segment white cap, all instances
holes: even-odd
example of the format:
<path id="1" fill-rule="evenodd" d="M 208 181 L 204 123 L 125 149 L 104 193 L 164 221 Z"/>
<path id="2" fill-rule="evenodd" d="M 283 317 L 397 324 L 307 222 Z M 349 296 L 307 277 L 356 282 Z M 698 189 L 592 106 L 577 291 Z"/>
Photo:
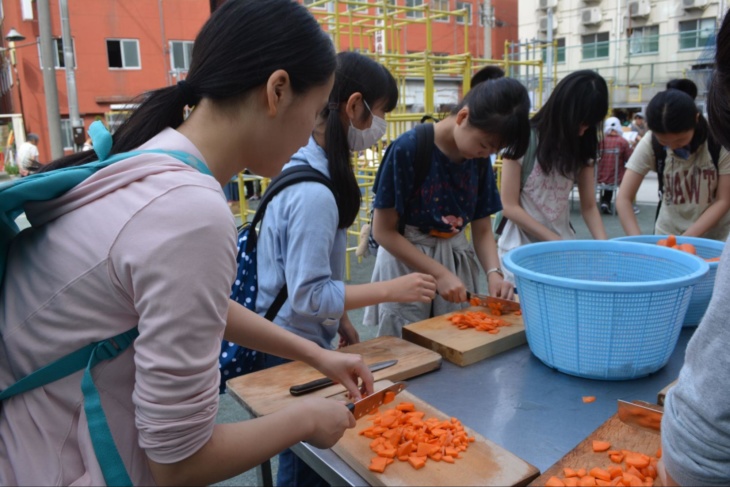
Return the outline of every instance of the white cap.
<path id="1" fill-rule="evenodd" d="M 608 135 L 611 131 L 615 131 L 620 134 L 622 131 L 621 124 L 618 118 L 614 117 L 609 117 L 611 118 L 606 119 L 604 123 L 604 133 Z"/>

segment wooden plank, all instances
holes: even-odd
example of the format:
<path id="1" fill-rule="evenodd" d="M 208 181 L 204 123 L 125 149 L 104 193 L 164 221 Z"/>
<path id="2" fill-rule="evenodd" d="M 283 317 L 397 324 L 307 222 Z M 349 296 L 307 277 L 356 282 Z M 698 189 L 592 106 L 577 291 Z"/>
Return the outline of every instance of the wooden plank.
<path id="1" fill-rule="evenodd" d="M 369 447 L 371 440 L 357 433 L 371 424 L 369 420 L 373 416 L 366 416 L 359 419 L 356 428 L 347 430 L 344 436 L 332 449 L 338 455 L 372 486 L 413 486 L 418 485 L 441 486 L 513 486 L 526 485 L 539 474 L 539 470 L 528 463 L 465 426 L 468 434 L 477 438 L 454 464 L 429 460 L 424 468 L 417 470 L 413 469 L 408 462 L 396 461 L 387 467 L 384 473 L 380 474 L 370 471 L 368 467 L 371 458 L 375 455 Z M 412 402 L 418 411 L 426 412 L 426 418 L 435 417 L 447 421 L 450 417 L 406 390 L 397 396 L 394 402 L 379 408 L 381 413 L 394 407 L 401 402 Z M 391 381 L 379 381 L 376 390 L 389 386 Z"/>
<path id="2" fill-rule="evenodd" d="M 227 382 L 228 392 L 245 408 L 254 416 L 262 416 L 296 403 L 301 398 L 310 396 L 329 397 L 344 391 L 344 387 L 337 384 L 297 397 L 290 395 L 289 388 L 293 385 L 301 384 L 323 377 L 320 372 L 302 362 L 293 362 L 232 379 Z M 441 356 L 437 353 L 399 338 L 387 336 L 373 339 L 341 349 L 342 352 L 361 354 L 366 364 L 370 364 L 393 359 L 399 360 L 396 365 L 373 373 L 375 379 L 405 380 L 438 369 L 441 365 Z"/>
<path id="3" fill-rule="evenodd" d="M 658 393 L 657 404 L 663 406 L 666 396 L 667 392 L 674 386 L 676 385 L 677 381 L 677 379 L 676 379 L 666 386 Z"/>
<path id="4" fill-rule="evenodd" d="M 460 330 L 447 320 L 453 313 L 406 325 L 403 329 L 403 338 L 417 344 L 435 351 L 449 361 L 460 366 L 466 366 L 526 343 L 526 336 L 522 316 L 507 314 L 500 317 L 513 325 L 500 328 L 499 334 L 491 334 L 473 329 Z M 464 311 L 488 311 L 483 307 L 470 307 Z"/>
<path id="5" fill-rule="evenodd" d="M 621 421 L 616 413 L 577 446 L 529 485 L 536 486 L 543 486 L 550 477 L 554 476 L 564 478 L 564 468 L 570 468 L 574 469 L 585 468 L 589 470 L 594 467 L 608 469 L 612 464 L 606 452 L 597 453 L 593 451 L 592 444 L 593 440 L 610 441 L 612 450 L 629 450 L 643 453 L 654 457 L 661 444 L 659 432 L 650 431 L 629 425 Z"/>

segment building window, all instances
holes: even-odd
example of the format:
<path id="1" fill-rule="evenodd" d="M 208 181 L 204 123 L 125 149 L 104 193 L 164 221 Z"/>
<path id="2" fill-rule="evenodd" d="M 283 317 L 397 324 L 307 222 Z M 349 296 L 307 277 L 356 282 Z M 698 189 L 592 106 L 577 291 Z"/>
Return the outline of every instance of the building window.
<path id="1" fill-rule="evenodd" d="M 602 33 L 590 34 L 581 36 L 582 44 L 582 56 L 584 60 L 608 58 L 609 56 L 609 32 L 604 32 Z"/>
<path id="2" fill-rule="evenodd" d="M 193 47 L 193 41 L 171 41 L 170 44 L 171 66 L 173 70 L 180 70 L 185 71 L 189 70 L 192 57 Z"/>
<path id="3" fill-rule="evenodd" d="M 53 38 L 53 55 L 54 67 L 57 69 L 65 69 L 65 59 L 63 49 L 63 42 L 61 38 Z M 40 40 L 38 40 L 39 64 L 42 70 L 43 67 L 43 61 L 41 51 Z M 74 65 L 74 69 L 76 68 L 75 59 L 75 45 L 72 38 L 72 43 Z"/>
<path id="4" fill-rule="evenodd" d="M 468 12 L 464 15 L 457 16 L 456 22 L 459 24 L 465 24 L 465 18 L 470 26 L 472 23 L 472 4 L 467 2 L 463 2 L 457 1 L 455 10 L 460 10 L 464 9 Z"/>
<path id="5" fill-rule="evenodd" d="M 397 5 L 397 4 L 396 0 L 386 0 L 386 3 L 389 5 L 393 5 L 393 6 Z M 378 15 L 382 15 L 384 13 L 382 8 L 378 7 L 377 9 L 377 13 Z M 382 4 L 382 0 L 376 0 L 375 4 L 380 5 Z"/>
<path id="6" fill-rule="evenodd" d="M 557 46 L 555 49 L 553 56 L 553 60 L 555 63 L 562 64 L 566 62 L 566 57 L 565 38 L 559 38 L 555 39 Z M 547 59 L 547 51 L 548 47 L 542 48 L 542 59 L 545 63 Z"/>
<path id="7" fill-rule="evenodd" d="M 431 0 L 431 6 L 432 10 L 447 12 L 451 10 L 450 7 L 450 0 Z M 437 22 L 442 22 L 447 23 L 450 21 L 450 17 L 446 15 L 433 19 Z"/>
<path id="8" fill-rule="evenodd" d="M 303 4 L 306 6 L 309 6 L 318 1 L 320 0 L 303 0 Z M 328 5 L 324 4 L 319 4 L 319 5 L 310 8 L 317 9 L 326 9 Z"/>
<path id="9" fill-rule="evenodd" d="M 648 54 L 653 53 L 655 54 L 659 52 L 659 25 L 653 26 L 646 26 L 632 29 L 634 30 L 630 38 L 630 51 L 632 55 L 641 54 Z"/>
<path id="10" fill-rule="evenodd" d="M 108 39 L 106 42 L 107 47 L 108 61 L 109 68 L 114 69 L 137 69 L 141 68 L 140 54 L 139 49 L 139 41 L 135 39 Z"/>
<path id="11" fill-rule="evenodd" d="M 74 145 L 73 134 L 71 120 L 69 119 L 61 119 L 61 131 L 63 147 L 63 150 L 74 150 Z"/>
<path id="12" fill-rule="evenodd" d="M 679 22 L 680 40 L 679 50 L 683 50 L 703 48 L 713 42 L 716 26 L 716 22 L 714 18 L 706 18 Z"/>
<path id="13" fill-rule="evenodd" d="M 414 8 L 416 7 L 420 7 L 424 4 L 424 0 L 405 0 L 405 6 Z M 407 11 L 406 16 L 410 18 L 422 18 L 424 14 L 422 10 L 418 11 Z"/>
<path id="14" fill-rule="evenodd" d="M 369 9 L 362 5 L 347 4 L 347 10 L 357 10 L 357 13 L 367 14 L 369 13 Z M 369 0 L 357 0 L 358 2 L 363 3 L 369 3 Z"/>

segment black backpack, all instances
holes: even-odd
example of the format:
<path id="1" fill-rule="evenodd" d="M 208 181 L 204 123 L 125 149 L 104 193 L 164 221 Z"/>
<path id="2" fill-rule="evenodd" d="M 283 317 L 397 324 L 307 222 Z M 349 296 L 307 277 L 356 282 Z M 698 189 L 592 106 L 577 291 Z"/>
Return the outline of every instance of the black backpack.
<path id="1" fill-rule="evenodd" d="M 268 204 L 280 191 L 292 185 L 307 181 L 323 184 L 336 196 L 335 190 L 328 178 L 308 164 L 289 167 L 281 173 L 270 183 L 261 200 L 252 221 L 243 225 L 239 231 L 237 258 L 237 274 L 231 290 L 231 298 L 254 312 L 258 289 L 256 248 L 257 244 L 257 235 L 256 226 L 262 221 Z M 226 389 L 226 380 L 258 370 L 263 366 L 263 354 L 223 339 L 219 359 L 220 378 L 219 393 L 224 393 Z M 285 283 L 265 315 L 265 319 L 272 321 L 288 298 L 287 287 Z"/>
<path id="2" fill-rule="evenodd" d="M 667 154 L 666 148 L 661 144 L 659 142 L 653 133 L 652 136 L 651 141 L 656 163 L 656 169 L 658 181 L 658 195 L 659 199 L 655 217 L 655 222 L 658 218 L 662 204 L 663 198 L 663 187 L 664 185 L 663 176 Z M 721 147 L 719 143 L 716 142 L 712 136 L 708 134 L 707 143 L 712 162 L 717 172 L 719 165 L 719 160 Z"/>

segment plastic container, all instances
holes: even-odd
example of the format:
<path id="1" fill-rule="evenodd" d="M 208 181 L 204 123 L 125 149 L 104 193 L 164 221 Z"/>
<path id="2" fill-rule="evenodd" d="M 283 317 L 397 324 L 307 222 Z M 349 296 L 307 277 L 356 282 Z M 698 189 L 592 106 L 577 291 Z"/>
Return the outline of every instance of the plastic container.
<path id="1" fill-rule="evenodd" d="M 519 292 L 528 343 L 533 354 L 547 365 L 567 374 L 594 379 L 623 380 L 646 376 L 662 368 L 667 362 L 676 345 L 695 284 L 709 272 L 709 265 L 701 259 L 672 249 L 631 242 L 607 241 L 559 241 L 531 244 L 515 249 L 504 256 L 503 265 L 514 274 Z"/>
<path id="2" fill-rule="evenodd" d="M 693 293 L 684 322 L 683 326 L 688 327 L 698 326 L 705 313 L 713 292 L 716 274 L 719 262 L 709 262 L 709 273 L 699 282 L 695 286 Z M 698 257 L 704 259 L 720 257 L 725 246 L 725 242 L 701 238 L 676 236 L 677 244 L 689 243 L 695 246 Z M 657 235 L 644 235 L 638 236 L 624 237 L 613 239 L 617 241 L 646 243 L 655 245 L 659 240 L 668 238 L 667 236 Z"/>

